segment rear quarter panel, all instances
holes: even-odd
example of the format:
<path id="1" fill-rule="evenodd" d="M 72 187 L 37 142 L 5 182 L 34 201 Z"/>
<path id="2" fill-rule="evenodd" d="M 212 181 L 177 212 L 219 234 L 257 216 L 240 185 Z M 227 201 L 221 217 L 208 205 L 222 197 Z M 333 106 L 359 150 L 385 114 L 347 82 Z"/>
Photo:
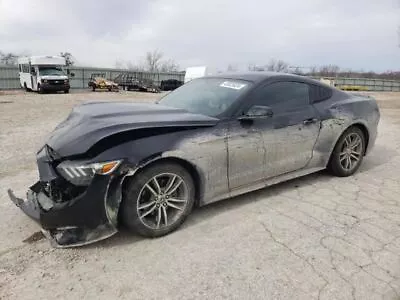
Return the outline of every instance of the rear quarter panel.
<path id="1" fill-rule="evenodd" d="M 319 113 L 321 120 L 321 127 L 319 137 L 314 148 L 314 153 L 312 163 L 315 166 L 326 166 L 329 161 L 330 155 L 343 132 L 348 128 L 353 125 L 359 124 L 367 129 L 368 135 L 367 154 L 373 146 L 377 135 L 377 129 L 380 117 L 379 109 L 375 99 L 371 97 L 353 94 L 349 94 L 344 92 L 335 90 L 331 98 L 314 104 L 314 106 Z"/>

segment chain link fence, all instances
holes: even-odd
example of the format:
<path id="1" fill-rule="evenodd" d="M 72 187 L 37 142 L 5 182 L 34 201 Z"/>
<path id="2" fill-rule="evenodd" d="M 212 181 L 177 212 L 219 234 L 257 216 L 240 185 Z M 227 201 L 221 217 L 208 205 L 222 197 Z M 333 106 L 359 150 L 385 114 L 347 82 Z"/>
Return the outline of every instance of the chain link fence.
<path id="1" fill-rule="evenodd" d="M 137 77 L 143 79 L 151 79 L 156 86 L 160 86 L 162 80 L 175 79 L 180 81 L 184 81 L 185 72 L 156 73 L 148 72 L 136 72 L 128 70 L 107 68 L 75 67 L 75 66 L 68 69 L 70 73 L 74 73 L 73 77 L 70 76 L 70 83 L 72 88 L 88 88 L 88 82 L 92 74 L 97 73 L 105 73 L 107 79 L 111 79 L 112 80 L 122 73 L 136 73 Z M 389 91 L 400 92 L 400 81 L 376 79 L 356 78 L 331 78 L 338 88 L 349 89 L 353 89 L 367 91 Z M 0 89 L 16 89 L 20 88 L 19 76 L 18 71 L 18 67 L 12 66 L 0 66 Z"/>
<path id="2" fill-rule="evenodd" d="M 71 88 L 88 88 L 88 83 L 92 74 L 104 73 L 107 79 L 113 80 L 115 78 L 119 75 L 125 73 L 135 73 L 136 77 L 142 79 L 148 79 L 152 80 L 156 86 L 160 86 L 162 80 L 175 79 L 183 82 L 185 73 L 183 72 L 156 73 L 148 72 L 135 71 L 120 69 L 101 68 L 81 67 L 74 67 L 76 66 L 67 68 L 69 75 Z M 20 88 L 19 74 L 18 67 L 14 66 L 0 66 L 0 89 L 16 89 Z M 74 76 L 70 76 L 73 72 Z"/>

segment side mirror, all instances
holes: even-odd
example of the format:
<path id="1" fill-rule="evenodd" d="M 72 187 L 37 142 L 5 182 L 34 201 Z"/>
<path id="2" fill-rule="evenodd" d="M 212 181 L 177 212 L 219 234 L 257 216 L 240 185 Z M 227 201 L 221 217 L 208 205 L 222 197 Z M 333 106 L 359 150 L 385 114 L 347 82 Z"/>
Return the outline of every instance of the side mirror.
<path id="1" fill-rule="evenodd" d="M 258 119 L 262 119 L 269 118 L 273 116 L 273 112 L 271 108 L 267 106 L 263 106 L 255 105 L 251 107 L 245 115 L 239 117 L 238 119 L 241 121 L 246 121 Z"/>
<path id="2" fill-rule="evenodd" d="M 69 75 L 72 77 L 76 76 L 75 75 L 75 73 L 71 72 Z"/>

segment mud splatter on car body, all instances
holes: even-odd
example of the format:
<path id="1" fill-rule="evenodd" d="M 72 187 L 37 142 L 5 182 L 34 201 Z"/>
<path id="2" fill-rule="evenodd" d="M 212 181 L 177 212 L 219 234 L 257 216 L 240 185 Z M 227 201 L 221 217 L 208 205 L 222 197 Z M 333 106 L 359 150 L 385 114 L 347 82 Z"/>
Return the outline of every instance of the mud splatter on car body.
<path id="1" fill-rule="evenodd" d="M 150 165 L 165 160 L 172 161 L 183 166 L 191 175 L 195 184 L 196 203 L 200 206 L 321 170 L 327 167 L 332 151 L 343 132 L 351 126 L 357 126 L 364 132 L 366 139 L 366 154 L 374 144 L 380 115 L 376 102 L 373 98 L 348 94 L 305 77 L 273 73 L 251 73 L 247 74 L 223 75 L 196 80 L 217 80 L 220 88 L 242 92 L 219 113 L 212 115 L 175 107 L 162 99 L 158 104 L 148 104 L 91 102 L 74 108 L 68 118 L 57 126 L 37 154 L 39 181 L 30 188 L 26 199 L 17 198 L 9 189 L 10 199 L 43 227 L 43 232 L 56 247 L 78 246 L 109 237 L 118 231 L 118 216 L 126 182 L 134 180 L 136 174 Z M 299 84 L 300 88 L 307 88 L 307 103 L 280 108 L 278 103 L 273 106 L 260 106 L 258 102 L 260 90 L 282 83 Z M 170 94 L 178 93 L 186 88 L 186 84 Z M 103 169 L 114 167 L 111 173 Z M 247 113 L 253 109 L 253 116 Z"/>

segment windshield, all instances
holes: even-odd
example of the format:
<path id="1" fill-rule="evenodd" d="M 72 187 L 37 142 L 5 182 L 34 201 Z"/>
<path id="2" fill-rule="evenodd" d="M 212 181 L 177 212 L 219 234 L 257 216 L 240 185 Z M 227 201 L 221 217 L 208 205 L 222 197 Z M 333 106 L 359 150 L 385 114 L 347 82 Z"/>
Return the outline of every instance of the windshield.
<path id="1" fill-rule="evenodd" d="M 199 78 L 189 82 L 165 96 L 159 102 L 160 104 L 177 108 L 184 109 L 190 112 L 215 117 L 226 111 L 251 85 L 251 83 L 246 81 L 222 78 Z"/>
<path id="2" fill-rule="evenodd" d="M 61 67 L 53 66 L 39 66 L 39 75 L 46 76 L 52 75 L 57 76 L 62 76 L 66 75 L 63 71 Z"/>

